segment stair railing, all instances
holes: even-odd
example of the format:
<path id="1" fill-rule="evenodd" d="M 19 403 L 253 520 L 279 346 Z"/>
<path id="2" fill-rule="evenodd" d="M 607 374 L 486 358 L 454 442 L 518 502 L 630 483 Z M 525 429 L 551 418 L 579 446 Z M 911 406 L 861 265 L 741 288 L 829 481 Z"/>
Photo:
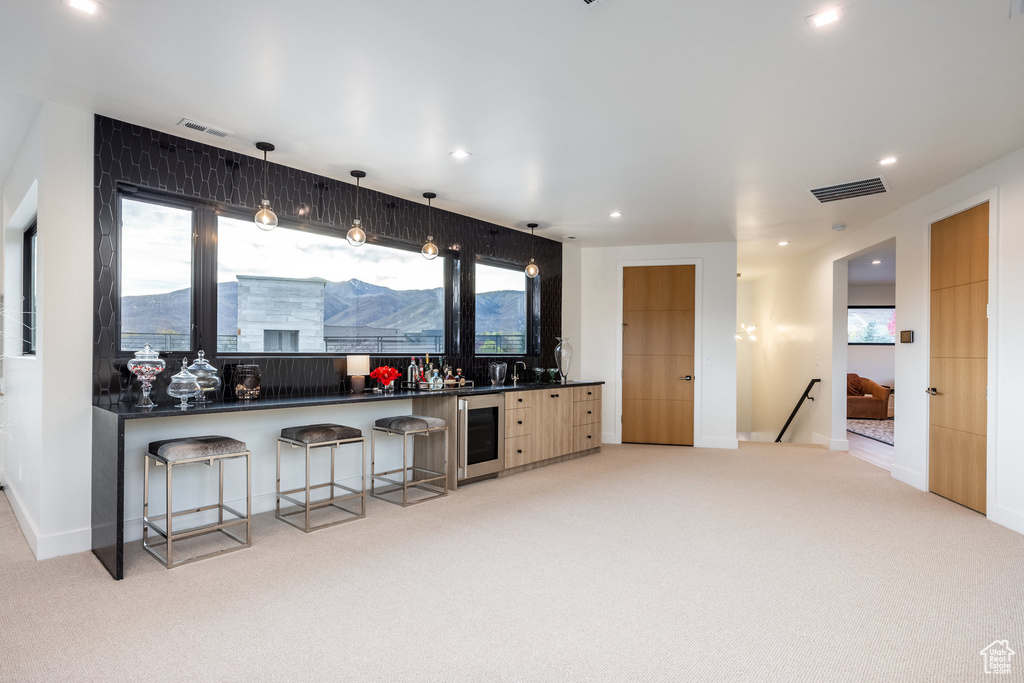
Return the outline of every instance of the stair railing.
<path id="1" fill-rule="evenodd" d="M 812 379 L 808 384 L 778 436 L 775 441 L 777 443 L 781 443 L 784 434 L 794 419 L 805 400 L 814 400 L 814 398 L 809 396 L 809 394 L 815 384 L 822 381 L 819 377 L 818 379 Z"/>

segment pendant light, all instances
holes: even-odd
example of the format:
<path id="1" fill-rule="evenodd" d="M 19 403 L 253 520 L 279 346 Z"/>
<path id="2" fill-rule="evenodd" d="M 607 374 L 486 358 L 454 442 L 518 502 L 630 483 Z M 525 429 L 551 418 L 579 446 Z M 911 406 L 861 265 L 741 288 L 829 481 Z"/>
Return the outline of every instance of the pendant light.
<path id="1" fill-rule="evenodd" d="M 535 262 L 534 258 L 531 257 L 529 264 L 526 266 L 525 271 L 527 277 L 532 279 L 537 277 L 539 273 L 539 268 Z M 538 223 L 529 223 L 527 227 L 531 228 L 531 237 L 534 237 L 534 230 L 538 227 Z"/>
<path id="2" fill-rule="evenodd" d="M 271 143 L 265 142 L 256 142 L 256 148 L 263 152 L 263 197 L 260 208 L 254 217 L 254 221 L 259 228 L 265 231 L 270 231 L 278 226 L 278 218 L 271 208 L 270 202 L 267 198 L 268 180 L 268 170 L 267 153 L 275 150 L 275 146 Z"/>
<path id="3" fill-rule="evenodd" d="M 432 192 L 425 192 L 422 196 L 428 200 L 428 238 L 421 250 L 421 254 L 428 260 L 433 260 L 438 256 L 439 252 L 437 245 L 433 242 L 432 227 L 432 199 L 436 198 L 436 194 Z"/>
<path id="4" fill-rule="evenodd" d="M 347 233 L 346 238 L 350 245 L 357 247 L 363 245 L 366 241 L 366 234 L 361 226 L 360 207 L 360 179 L 366 176 L 366 172 L 359 170 L 353 170 L 349 174 L 356 179 L 356 205 L 355 218 L 351 227 Z"/>

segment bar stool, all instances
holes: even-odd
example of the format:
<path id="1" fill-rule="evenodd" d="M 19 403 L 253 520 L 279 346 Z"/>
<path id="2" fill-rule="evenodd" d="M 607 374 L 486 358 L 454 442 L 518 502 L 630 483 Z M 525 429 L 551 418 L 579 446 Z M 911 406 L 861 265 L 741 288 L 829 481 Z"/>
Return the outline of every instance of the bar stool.
<path id="1" fill-rule="evenodd" d="M 443 419 L 416 415 L 408 415 L 381 418 L 376 421 L 371 433 L 371 496 L 405 507 L 447 495 L 448 443 L 448 427 Z M 375 462 L 376 452 L 375 443 L 376 433 L 401 436 L 403 443 L 403 467 L 377 473 Z M 421 436 L 426 437 L 439 433 L 444 433 L 444 443 L 441 458 L 437 457 L 436 450 L 429 451 L 432 461 L 441 463 L 440 471 L 418 465 L 414 448 L 413 463 L 409 463 L 409 437 Z M 430 495 L 409 501 L 409 488 L 428 492 Z M 385 496 L 402 490 L 401 501 L 391 499 Z M 378 480 L 390 485 L 378 492 L 375 485 Z M 400 479 L 396 480 L 387 477 L 400 473 Z"/>
<path id="2" fill-rule="evenodd" d="M 365 439 L 359 429 L 335 424 L 317 424 L 282 429 L 277 448 L 277 486 L 276 517 L 281 520 L 307 533 L 311 531 L 332 526 L 365 517 Z M 294 448 L 305 448 L 305 486 L 283 491 L 281 487 L 281 444 L 286 444 Z M 339 446 L 352 443 L 362 444 L 359 466 L 359 490 L 340 484 L 335 475 L 336 451 Z M 330 481 L 311 486 L 311 449 L 330 446 Z M 335 521 L 311 525 L 311 512 L 324 507 L 333 507 L 351 516 Z M 311 491 L 329 487 L 328 498 L 316 501 L 311 500 Z M 341 505 L 345 502 L 358 500 L 358 513 Z M 298 514 L 304 514 L 304 523 L 300 524 L 288 518 Z M 281 503 L 283 499 L 293 504 L 282 513 Z M 304 499 L 300 501 L 290 495 L 304 491 Z M 348 493 L 336 496 L 336 488 Z"/>
<path id="3" fill-rule="evenodd" d="M 170 568 L 246 548 L 251 547 L 251 454 L 244 442 L 222 436 L 199 436 L 164 440 L 151 442 L 145 455 L 143 515 L 143 549 Z M 185 465 L 204 464 L 212 467 L 215 461 L 219 464 L 219 497 L 217 503 L 173 512 L 172 475 L 174 470 Z M 244 514 L 224 504 L 224 461 L 235 458 L 244 458 L 246 467 L 246 509 Z M 174 561 L 174 546 L 180 540 L 220 532 L 240 545 L 206 553 L 184 560 Z M 149 517 L 150 461 L 155 467 L 166 466 L 166 514 Z M 174 531 L 174 518 L 206 512 L 217 509 L 217 521 Z M 228 528 L 238 525 L 245 525 L 245 539 L 230 532 Z M 163 539 L 152 544 L 149 540 L 150 529 Z M 155 548 L 166 545 L 166 554 L 162 558 Z M 225 521 L 224 512 L 230 513 L 235 518 Z M 156 523 L 166 519 L 166 530 Z"/>

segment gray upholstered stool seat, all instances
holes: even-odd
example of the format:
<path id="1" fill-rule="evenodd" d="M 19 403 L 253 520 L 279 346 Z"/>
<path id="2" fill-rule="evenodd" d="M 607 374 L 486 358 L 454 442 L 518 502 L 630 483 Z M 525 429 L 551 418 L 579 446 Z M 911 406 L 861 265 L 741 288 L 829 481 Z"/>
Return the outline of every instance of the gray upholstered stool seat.
<path id="1" fill-rule="evenodd" d="M 360 429 L 336 424 L 325 423 L 311 425 L 285 428 L 281 430 L 281 438 L 306 444 L 310 444 L 353 439 L 361 437 L 362 433 Z"/>
<path id="2" fill-rule="evenodd" d="M 174 462 L 207 458 L 213 456 L 243 457 L 247 450 L 246 443 L 228 437 L 213 435 L 208 436 L 176 438 L 151 442 L 148 447 L 149 453 L 166 462 Z"/>
<path id="3" fill-rule="evenodd" d="M 435 417 L 415 415 L 405 415 L 380 418 L 375 421 L 375 427 L 403 433 L 439 430 L 445 428 L 446 424 L 443 419 Z"/>
<path id="4" fill-rule="evenodd" d="M 447 495 L 448 429 L 446 422 L 442 418 L 420 415 L 401 415 L 377 419 L 371 433 L 371 496 L 397 504 L 407 506 Z M 388 436 L 400 436 L 403 442 L 401 467 L 383 471 L 377 471 L 376 437 L 378 433 Z M 444 434 L 443 447 L 437 448 L 438 444 L 428 442 L 414 448 L 410 462 L 409 437 L 428 437 L 434 434 Z M 410 500 L 409 491 L 428 493 L 416 500 Z M 394 500 L 389 495 L 401 491 L 401 500 Z M 378 490 L 376 486 L 378 481 L 387 485 Z"/>
<path id="5" fill-rule="evenodd" d="M 251 455 L 244 442 L 224 436 L 209 435 L 205 436 L 169 439 L 151 442 L 144 457 L 143 536 L 143 548 L 169 568 L 251 546 Z M 183 510 L 173 511 L 173 473 L 177 468 L 199 464 L 212 466 L 215 461 L 219 466 L 219 502 L 202 506 L 190 505 Z M 224 504 L 225 461 L 244 457 L 246 489 L 244 513 Z M 180 541 L 218 532 L 239 545 L 219 550 L 209 551 L 185 560 L 174 561 L 174 550 Z M 166 488 L 165 514 L 150 517 L 150 466 L 166 468 L 165 484 Z M 195 516 L 199 518 L 186 528 L 176 528 L 176 518 Z M 244 538 L 236 535 L 227 528 L 244 524 L 245 530 Z M 162 557 L 155 549 L 165 546 L 165 553 Z M 156 532 L 156 542 L 150 542 L 150 532 Z M 225 512 L 231 516 L 225 519 Z"/>
<path id="6" fill-rule="evenodd" d="M 365 517 L 365 439 L 358 428 L 329 423 L 318 424 L 283 428 L 278 439 L 276 518 L 306 532 L 328 527 Z M 305 455 L 305 474 L 304 485 L 282 490 L 282 443 L 292 449 L 300 448 Z M 337 451 L 341 445 L 360 443 L 361 449 L 357 471 L 346 477 L 336 477 Z M 326 483 L 311 484 L 311 449 L 330 447 L 330 479 Z M 342 518 L 314 523 L 312 516 L 315 511 L 331 507 L 345 514 Z M 327 489 L 327 495 L 314 501 L 314 494 L 322 489 Z M 301 524 L 290 518 L 296 515 L 304 515 Z M 282 501 L 292 504 L 282 509 Z M 301 494 L 302 498 L 292 497 Z"/>

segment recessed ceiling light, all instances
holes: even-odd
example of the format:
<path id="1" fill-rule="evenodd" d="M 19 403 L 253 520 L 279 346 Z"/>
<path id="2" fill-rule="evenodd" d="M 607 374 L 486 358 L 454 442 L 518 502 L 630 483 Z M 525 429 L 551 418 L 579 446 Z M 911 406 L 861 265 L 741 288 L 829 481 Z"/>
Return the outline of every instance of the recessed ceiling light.
<path id="1" fill-rule="evenodd" d="M 67 0 L 70 7 L 77 9 L 91 15 L 95 13 L 98 7 L 98 5 L 90 0 Z"/>
<path id="2" fill-rule="evenodd" d="M 618 218 L 622 216 L 623 214 L 619 211 L 614 211 L 609 214 L 610 217 L 614 218 Z"/>
<path id="3" fill-rule="evenodd" d="M 882 261 L 880 260 L 873 260 L 871 263 L 874 265 L 878 265 L 882 263 Z"/>
<path id="4" fill-rule="evenodd" d="M 880 165 L 890 165 L 896 163 L 898 157 L 892 156 L 878 160 Z"/>
<path id="5" fill-rule="evenodd" d="M 461 149 L 457 149 L 449 153 L 450 155 L 457 159 L 463 159 L 467 158 L 473 154 L 467 150 Z"/>
<path id="6" fill-rule="evenodd" d="M 831 226 L 833 231 L 844 231 L 846 227 L 845 224 L 834 224 Z"/>
<path id="7" fill-rule="evenodd" d="M 570 240 L 574 240 L 578 239 L 577 236 L 573 235 L 567 235 L 565 239 Z"/>
<path id="8" fill-rule="evenodd" d="M 837 5 L 829 9 L 807 17 L 807 21 L 813 28 L 820 28 L 829 24 L 837 22 L 842 16 L 841 6 Z"/>
<path id="9" fill-rule="evenodd" d="M 789 242 L 787 241 L 780 241 L 779 243 L 778 241 L 778 246 L 785 246 L 789 245 Z"/>

